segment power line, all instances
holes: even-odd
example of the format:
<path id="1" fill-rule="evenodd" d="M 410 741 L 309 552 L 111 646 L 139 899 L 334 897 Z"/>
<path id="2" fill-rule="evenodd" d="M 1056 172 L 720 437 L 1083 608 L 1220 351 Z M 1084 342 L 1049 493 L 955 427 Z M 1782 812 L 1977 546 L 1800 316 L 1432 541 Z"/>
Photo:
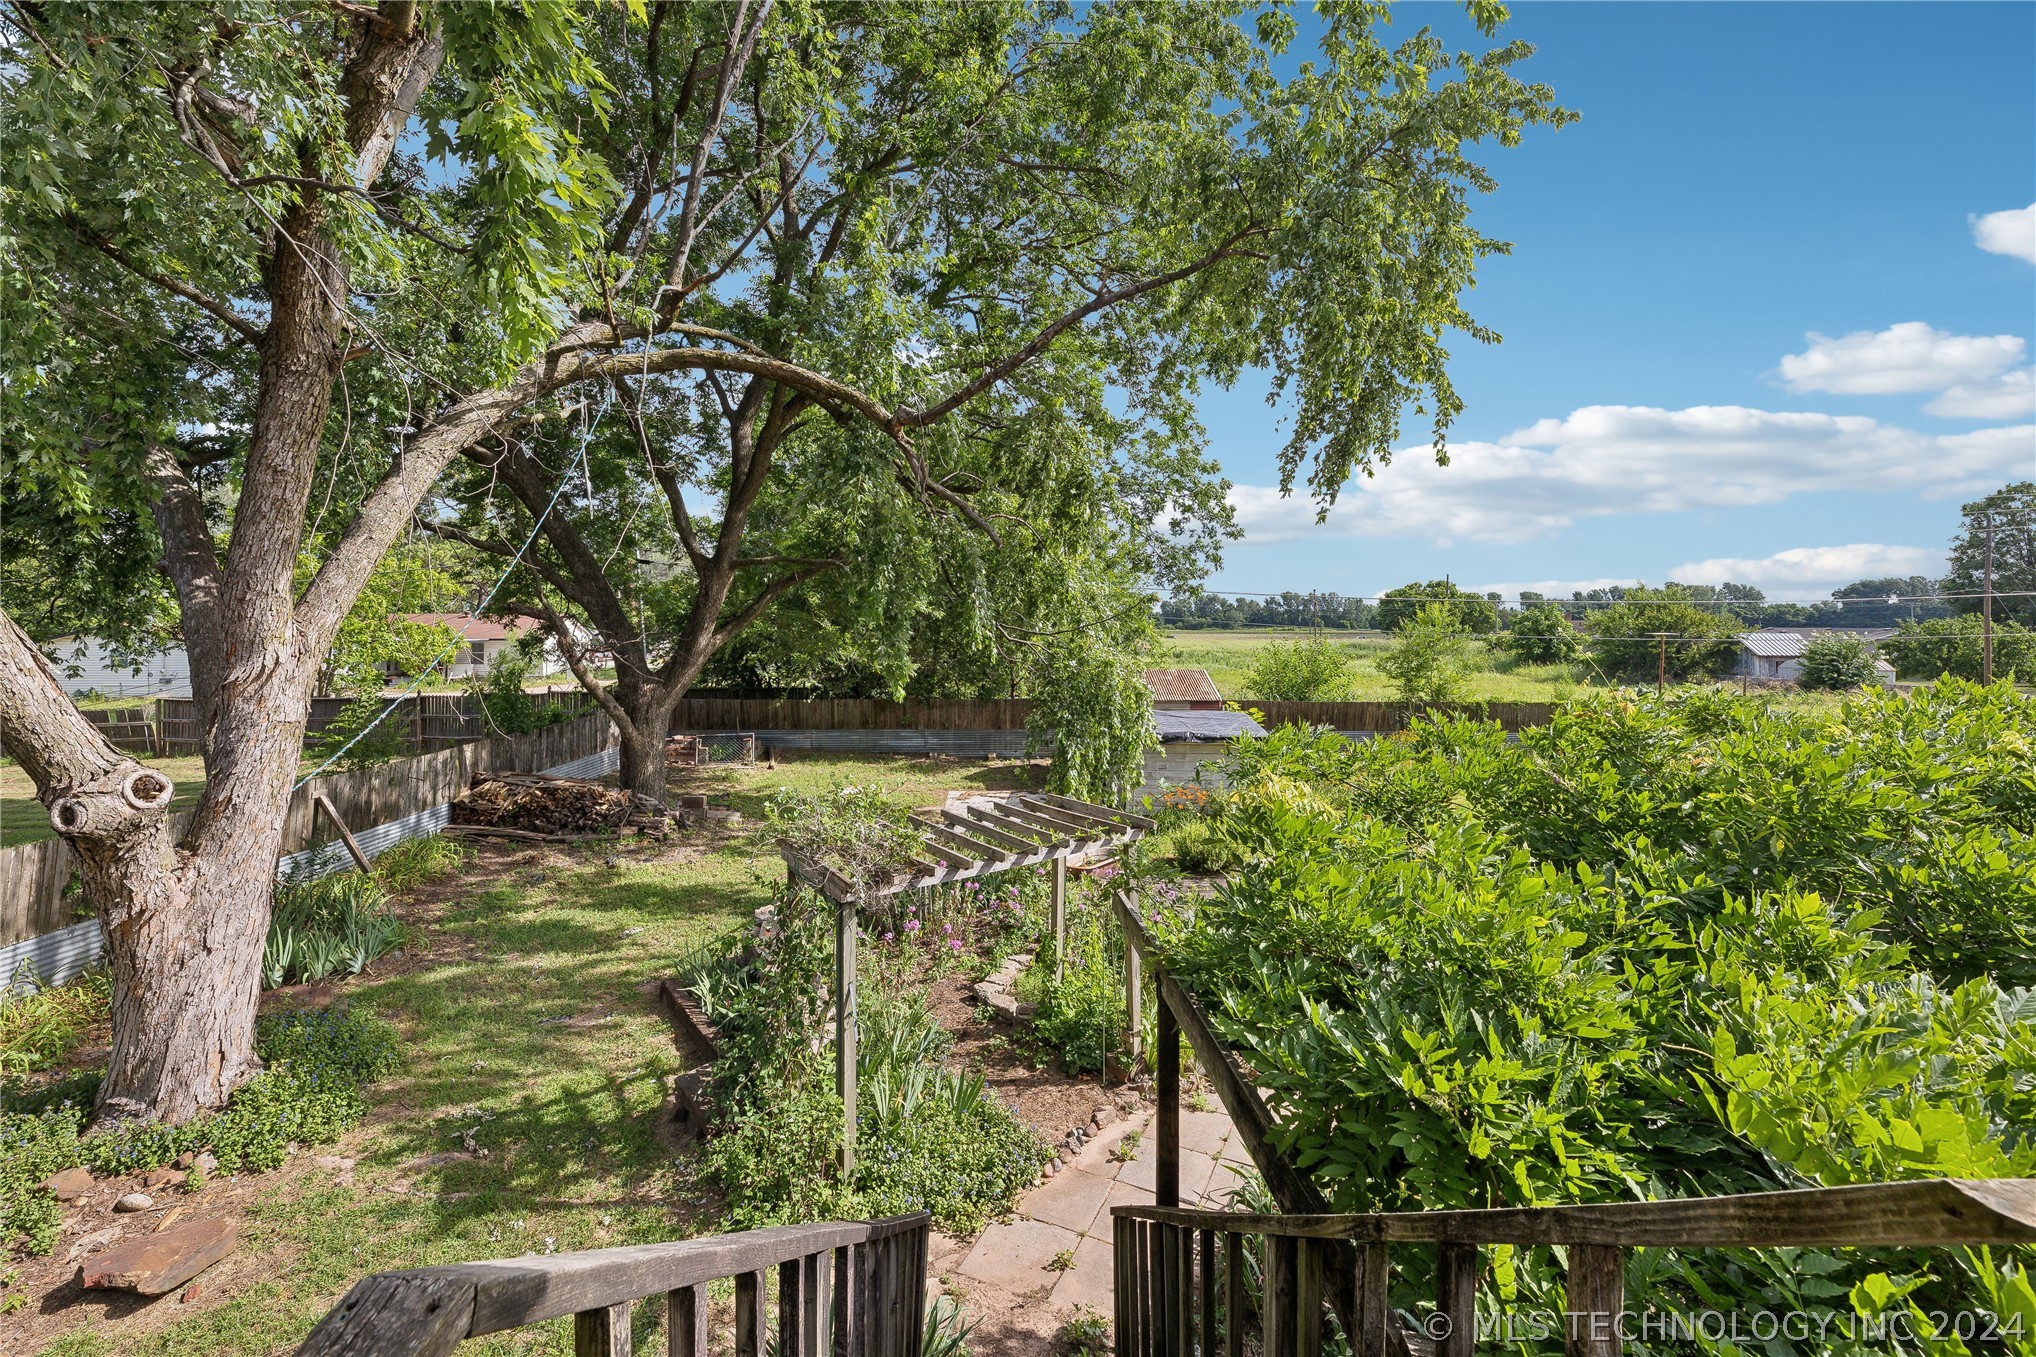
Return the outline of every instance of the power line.
<path id="1" fill-rule="evenodd" d="M 533 544 L 549 515 L 561 500 L 576 468 L 585 471 L 591 437 L 612 403 L 612 393 L 606 397 L 590 423 L 583 420 L 579 449 L 574 464 L 562 473 L 552 496 L 542 513 L 536 516 L 530 531 L 496 581 L 464 617 L 467 622 L 479 619 Z M 458 635 L 421 668 L 409 686 L 397 693 L 372 719 L 315 769 L 301 777 L 293 790 L 301 787 L 327 770 L 376 727 L 405 700 L 412 696 L 434 669 L 463 644 L 467 643 L 463 624 Z"/>

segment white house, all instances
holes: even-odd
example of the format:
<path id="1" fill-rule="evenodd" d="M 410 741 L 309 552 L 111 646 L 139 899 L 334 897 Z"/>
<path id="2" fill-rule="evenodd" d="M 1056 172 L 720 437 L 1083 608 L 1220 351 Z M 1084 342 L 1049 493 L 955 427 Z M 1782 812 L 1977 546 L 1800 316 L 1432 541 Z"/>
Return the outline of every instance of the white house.
<path id="1" fill-rule="evenodd" d="M 93 692 L 110 697 L 191 697 L 191 686 L 188 657 L 182 646 L 173 644 L 150 652 L 134 653 L 118 650 L 105 639 L 91 636 L 66 636 L 43 642 L 39 647 L 51 660 L 66 692 L 75 696 Z"/>
<path id="2" fill-rule="evenodd" d="M 448 678 L 461 679 L 485 675 L 497 660 L 515 644 L 519 636 L 542 625 L 537 619 L 522 616 L 476 617 L 453 613 L 417 613 L 401 615 L 405 621 L 418 625 L 448 627 L 459 637 L 461 644 L 440 669 Z M 566 668 L 555 641 L 548 638 L 542 649 L 533 659 L 531 669 L 535 676 L 550 676 Z"/>

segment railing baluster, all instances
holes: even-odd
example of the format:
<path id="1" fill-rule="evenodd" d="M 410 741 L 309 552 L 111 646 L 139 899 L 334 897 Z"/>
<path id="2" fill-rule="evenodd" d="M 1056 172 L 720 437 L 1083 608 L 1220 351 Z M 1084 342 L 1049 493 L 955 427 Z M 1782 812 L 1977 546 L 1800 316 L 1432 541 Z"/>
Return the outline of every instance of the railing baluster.
<path id="1" fill-rule="evenodd" d="M 1136 1266 L 1138 1277 L 1136 1293 L 1138 1300 L 1137 1322 L 1139 1341 L 1137 1350 L 1141 1357 L 1157 1357 L 1158 1351 L 1154 1333 L 1155 1306 L 1152 1264 L 1155 1224 L 1141 1221 L 1138 1225 L 1136 1247 Z"/>
<path id="2" fill-rule="evenodd" d="M 805 1320 L 805 1298 L 806 1276 L 804 1259 L 794 1259 L 778 1264 L 778 1357 L 805 1357 L 808 1337 Z"/>
<path id="3" fill-rule="evenodd" d="M 926 1301 L 926 1282 L 930 1245 L 930 1225 L 922 1225 L 912 1233 L 912 1261 L 908 1278 L 909 1284 L 908 1308 L 910 1321 L 907 1348 L 908 1357 L 916 1357 L 923 1351 Z"/>
<path id="4" fill-rule="evenodd" d="M 1216 1235 L 1211 1228 L 1198 1231 L 1199 1253 L 1199 1288 L 1201 1315 L 1199 1357 L 1215 1357 L 1217 1347 Z"/>
<path id="5" fill-rule="evenodd" d="M 832 1294 L 833 1319 L 832 1330 L 832 1357 L 851 1357 L 853 1336 L 853 1254 L 857 1251 L 850 1246 L 840 1246 L 833 1251 Z"/>
<path id="6" fill-rule="evenodd" d="M 1137 1226 L 1123 1217 L 1112 1217 L 1110 1224 L 1110 1308 L 1116 1312 L 1112 1329 L 1116 1329 L 1116 1357 L 1132 1357 L 1132 1236 L 1132 1230 Z"/>
<path id="7" fill-rule="evenodd" d="M 735 1326 L 734 1349 L 736 1357 L 763 1357 L 765 1346 L 765 1280 L 763 1272 L 738 1273 L 735 1277 Z"/>
<path id="8" fill-rule="evenodd" d="M 817 1253 L 807 1255 L 800 1260 L 801 1313 L 799 1322 L 802 1342 L 796 1353 L 781 1353 L 781 1357 L 825 1357 L 828 1350 L 828 1332 L 829 1310 L 827 1295 L 828 1290 L 829 1254 Z"/>
<path id="9" fill-rule="evenodd" d="M 1265 1357 L 1298 1357 L 1295 1302 L 1296 1238 L 1284 1235 L 1273 1235 L 1265 1238 L 1262 1296 L 1262 1344 Z M 1357 1350 L 1361 1357 L 1372 1357 L 1360 1346 Z"/>
<path id="10" fill-rule="evenodd" d="M 703 1283 L 673 1290 L 668 1293 L 668 1311 L 667 1324 L 669 1357 L 708 1357 L 707 1325 L 708 1321 L 707 1288 Z"/>
<path id="11" fill-rule="evenodd" d="M 1234 1230 L 1225 1236 L 1224 1295 L 1225 1357 L 1243 1357 L 1246 1319 L 1245 1273 L 1242 1235 Z"/>
<path id="12" fill-rule="evenodd" d="M 1390 1310 L 1388 1301 L 1389 1259 L 1385 1244 L 1372 1243 L 1357 1245 L 1354 1296 L 1354 1320 L 1357 1326 L 1352 1345 L 1355 1357 L 1388 1357 Z"/>
<path id="13" fill-rule="evenodd" d="M 1298 1241 L 1295 1285 L 1296 1345 L 1301 1357 L 1321 1357 L 1324 1331 L 1323 1310 L 1326 1253 L 1331 1245 L 1315 1239 L 1302 1239 Z"/>
<path id="14" fill-rule="evenodd" d="M 631 1357 L 630 1316 L 632 1302 L 622 1301 L 608 1306 L 577 1312 L 574 1318 L 574 1357 Z"/>
<path id="15" fill-rule="evenodd" d="M 1566 1357 L 1618 1357 L 1623 1349 L 1619 1328 L 1624 1302 L 1623 1283 L 1624 1250 L 1614 1245 L 1576 1244 L 1569 1246 L 1567 1294 L 1568 1320 L 1565 1348 Z"/>
<path id="16" fill-rule="evenodd" d="M 1437 1309 L 1450 1326 L 1436 1346 L 1435 1357 L 1473 1357 L 1476 1335 L 1476 1289 L 1479 1266 L 1478 1248 L 1474 1245 L 1446 1243 L 1438 1247 L 1438 1284 Z"/>
<path id="17" fill-rule="evenodd" d="M 1170 1292 L 1169 1321 L 1172 1352 L 1177 1357 L 1188 1357 L 1192 1350 L 1192 1280 L 1193 1236 L 1186 1227 L 1171 1227 L 1171 1244 L 1169 1286 Z"/>
<path id="18" fill-rule="evenodd" d="M 1157 1075 L 1157 1108 L 1155 1118 L 1158 1142 L 1155 1170 L 1155 1203 L 1163 1208 L 1180 1206 L 1180 1187 L 1181 1035 L 1178 1021 L 1169 1005 L 1162 1000 L 1157 1016 L 1157 1035 L 1154 1059 Z"/>

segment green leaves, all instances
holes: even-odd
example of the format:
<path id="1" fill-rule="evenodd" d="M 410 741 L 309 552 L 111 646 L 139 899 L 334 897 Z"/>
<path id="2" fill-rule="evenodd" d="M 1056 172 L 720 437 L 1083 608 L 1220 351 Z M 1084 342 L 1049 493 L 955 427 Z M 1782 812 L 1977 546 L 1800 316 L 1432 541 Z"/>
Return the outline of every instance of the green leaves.
<path id="1" fill-rule="evenodd" d="M 1279 1117 L 1278 1139 L 1342 1210 L 1429 1209 L 1692 1195 L 1920 1177 L 2036 1176 L 2036 1005 L 2027 928 L 2036 863 L 2028 791 L 2036 702 L 1952 681 L 1906 696 L 1867 692 L 1831 717 L 1793 714 L 1729 694 L 1579 703 L 1514 742 L 1488 722 L 1424 720 L 1402 735 L 1364 743 L 1290 728 L 1238 747 L 1214 821 L 1244 859 L 1224 887 L 1161 938 L 1169 964 L 1203 999 L 1220 1034 L 1243 1050 Z M 1943 1312 L 1983 1304 L 2014 1314 L 2027 1268 L 1968 1258 L 1936 1275 L 1914 1275 L 1895 1254 L 1724 1257 L 1694 1252 L 1649 1263 L 1647 1301 L 1661 1307 L 1826 1309 L 1852 1295 Z M 1500 1281 L 1532 1296 L 1560 1286 L 1551 1261 L 1529 1252 L 1506 1258 Z"/>

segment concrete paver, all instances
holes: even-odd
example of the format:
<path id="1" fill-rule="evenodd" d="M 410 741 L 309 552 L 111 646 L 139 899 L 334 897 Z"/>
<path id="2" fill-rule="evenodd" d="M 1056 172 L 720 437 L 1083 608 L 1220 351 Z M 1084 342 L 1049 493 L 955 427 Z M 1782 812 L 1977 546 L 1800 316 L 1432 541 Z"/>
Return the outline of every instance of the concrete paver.
<path id="1" fill-rule="evenodd" d="M 1080 1233 L 1089 1231 L 1113 1182 L 1112 1178 L 1088 1172 L 1077 1165 L 1064 1168 L 1059 1174 L 1028 1194 L 1021 1206 L 1028 1216 Z"/>

